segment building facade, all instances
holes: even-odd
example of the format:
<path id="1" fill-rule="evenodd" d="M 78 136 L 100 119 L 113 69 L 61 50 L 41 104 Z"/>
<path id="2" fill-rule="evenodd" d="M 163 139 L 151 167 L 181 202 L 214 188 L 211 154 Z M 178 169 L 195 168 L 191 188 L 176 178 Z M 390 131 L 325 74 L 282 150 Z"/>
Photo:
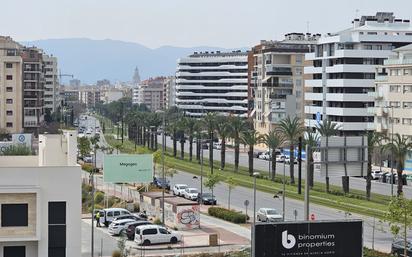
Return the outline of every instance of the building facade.
<path id="1" fill-rule="evenodd" d="M 170 109 L 172 107 L 176 106 L 176 81 L 175 77 L 170 77 L 166 79 L 164 84 L 164 88 L 165 96 L 164 94 L 165 102 L 165 107 L 166 109 Z"/>
<path id="2" fill-rule="evenodd" d="M 149 110 L 153 111 L 160 110 L 164 109 L 165 105 L 165 89 L 164 85 L 166 78 L 164 77 L 157 77 L 155 78 L 151 78 L 147 80 L 141 81 L 139 85 L 133 88 L 133 95 L 132 100 L 133 104 L 143 104 L 147 106 Z"/>
<path id="3" fill-rule="evenodd" d="M 303 119 L 304 113 L 304 75 L 303 73 L 305 53 L 311 52 L 319 35 L 296 33 L 285 34 L 285 39 L 281 41 L 268 41 L 262 40 L 260 44 L 253 47 L 248 57 L 249 69 L 249 107 L 251 111 L 248 116 L 253 117 L 255 129 L 262 134 L 268 133 L 281 120 L 288 116 L 297 116 Z"/>
<path id="4" fill-rule="evenodd" d="M 1 212 L 0 223 L 0 257 L 54 257 L 81 256 L 81 167 L 76 163 L 77 141 L 75 130 L 59 135 L 39 135 L 39 155 L 23 156 L 0 156 L 0 174 L 2 178 L 0 182 L 0 208 Z"/>
<path id="5" fill-rule="evenodd" d="M 48 54 L 43 54 L 44 70 L 45 74 L 44 76 L 45 80 L 44 93 L 44 98 L 45 112 L 53 113 L 57 110 L 60 105 L 60 89 L 58 73 L 58 65 L 56 57 L 47 55 Z"/>
<path id="6" fill-rule="evenodd" d="M 216 112 L 225 115 L 231 114 L 246 117 L 248 113 L 248 56 L 247 52 L 235 51 L 226 53 L 218 52 L 197 52 L 187 57 L 178 60 L 176 76 L 176 106 L 190 116 L 195 117 L 201 116 L 208 112 Z"/>
<path id="7" fill-rule="evenodd" d="M 85 87 L 84 87 L 79 90 L 78 89 L 79 99 L 80 104 L 85 104 L 87 108 L 90 108 L 95 107 L 96 103 L 100 102 L 101 100 L 101 94 L 100 90 L 96 87 L 89 88 Z"/>
<path id="8" fill-rule="evenodd" d="M 396 19 L 393 13 L 378 13 L 373 16 L 363 16 L 359 19 L 355 19 L 352 27 L 337 33 L 325 35 L 318 39 L 315 52 L 306 54 L 305 59 L 311 61 L 312 65 L 304 68 L 304 72 L 313 78 L 305 80 L 306 93 L 305 98 L 306 103 L 305 110 L 306 116 L 305 125 L 313 128 L 322 120 L 329 119 L 337 124 L 342 135 L 358 135 L 374 128 L 374 115 L 368 112 L 368 108 L 374 106 L 374 98 L 370 94 L 375 89 L 375 70 L 377 65 L 381 65 L 391 54 L 394 48 L 400 47 L 412 42 L 412 28 L 409 20 Z"/>

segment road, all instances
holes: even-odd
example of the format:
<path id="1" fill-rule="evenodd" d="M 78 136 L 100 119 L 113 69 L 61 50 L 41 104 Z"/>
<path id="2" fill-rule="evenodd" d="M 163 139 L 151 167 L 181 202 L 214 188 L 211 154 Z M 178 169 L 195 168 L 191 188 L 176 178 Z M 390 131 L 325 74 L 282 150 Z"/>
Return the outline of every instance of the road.
<path id="1" fill-rule="evenodd" d="M 391 184 L 382 183 L 377 181 L 372 181 L 372 192 L 375 193 L 391 196 Z M 366 185 L 366 179 L 361 178 L 350 177 L 350 188 L 365 191 Z M 254 158 L 254 168 L 258 170 L 269 171 L 269 161 Z M 247 153 L 243 151 L 243 147 L 241 145 L 241 150 L 239 158 L 239 165 L 241 166 L 248 167 L 248 157 Z M 234 153 L 233 149 L 228 149 L 226 152 L 226 163 L 234 164 Z M 330 185 L 342 186 L 341 177 L 330 177 Z M 404 186 L 404 195 L 408 198 L 412 198 L 412 186 Z M 325 177 L 321 176 L 319 172 L 315 172 L 314 180 L 318 182 L 325 183 Z M 283 163 L 277 163 L 276 170 L 278 176 L 283 174 Z M 220 161 L 220 150 L 213 149 L 215 161 Z M 166 144 L 169 148 L 173 146 L 173 142 L 170 137 L 166 137 Z M 304 162 L 302 162 L 302 178 L 305 178 L 306 170 L 306 166 Z M 205 149 L 203 151 L 204 158 L 209 158 L 209 150 Z M 298 166 L 299 165 L 295 165 L 295 178 L 297 182 Z M 289 171 L 289 165 L 285 165 L 285 172 L 288 177 Z M 185 145 L 185 152 L 188 153 L 189 151 L 189 145 L 187 142 Z M 196 144 L 193 144 L 193 153 L 195 157 L 196 151 Z M 178 141 L 177 147 L 178 151 L 178 156 L 180 153 L 180 144 Z M 158 136 L 158 142 L 162 143 L 161 137 L 162 136 Z M 394 185 L 394 192 L 396 195 L 396 185 Z"/>

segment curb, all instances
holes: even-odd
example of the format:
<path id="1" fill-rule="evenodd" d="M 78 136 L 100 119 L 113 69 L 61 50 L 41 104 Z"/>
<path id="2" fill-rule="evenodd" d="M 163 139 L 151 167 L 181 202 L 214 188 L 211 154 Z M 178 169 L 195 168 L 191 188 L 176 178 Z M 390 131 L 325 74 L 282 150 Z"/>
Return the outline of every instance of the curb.
<path id="1" fill-rule="evenodd" d="M 142 247 L 136 246 L 138 247 L 132 247 L 132 249 L 148 251 L 155 250 L 163 250 L 180 249 L 186 249 L 205 248 L 216 247 L 235 246 L 240 246 L 245 247 L 245 245 L 227 244 L 223 244 L 215 246 L 206 245 L 192 246 L 181 246 L 177 244 L 173 246 L 168 245 L 170 246 L 151 247 L 151 246 Z M 146 247 L 150 247 L 151 248 L 146 248 Z"/>

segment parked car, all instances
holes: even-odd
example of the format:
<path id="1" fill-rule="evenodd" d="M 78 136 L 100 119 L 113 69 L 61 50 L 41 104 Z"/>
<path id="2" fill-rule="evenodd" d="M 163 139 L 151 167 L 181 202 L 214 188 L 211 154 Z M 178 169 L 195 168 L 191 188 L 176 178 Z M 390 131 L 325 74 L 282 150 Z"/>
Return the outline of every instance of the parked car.
<path id="1" fill-rule="evenodd" d="M 260 208 L 257 213 L 257 219 L 258 221 L 269 222 L 276 222 L 281 221 L 283 220 L 283 216 L 280 214 L 279 214 L 277 210 L 272 208 Z"/>
<path id="2" fill-rule="evenodd" d="M 159 188 L 163 188 L 163 186 L 164 186 L 166 190 L 170 190 L 170 182 L 168 180 L 161 178 L 154 177 L 153 181 L 153 185 L 154 185 Z"/>
<path id="3" fill-rule="evenodd" d="M 180 241 L 181 241 L 182 236 L 176 232 L 170 231 L 163 227 L 158 225 L 144 225 L 136 228 L 134 241 L 139 245 L 145 245 L 145 246 L 153 244 L 170 243 L 176 243 Z"/>
<path id="4" fill-rule="evenodd" d="M 92 163 L 93 161 L 93 157 L 91 156 L 84 156 L 83 159 L 84 162 L 87 163 Z"/>
<path id="5" fill-rule="evenodd" d="M 202 143 L 202 147 L 201 145 L 202 149 L 207 149 L 205 150 L 209 149 L 209 147 L 207 143 Z"/>
<path id="6" fill-rule="evenodd" d="M 372 179 L 375 180 L 379 180 L 379 178 L 380 178 L 382 174 L 380 170 L 375 170 L 371 172 Z"/>
<path id="7" fill-rule="evenodd" d="M 398 239 L 394 241 L 393 240 L 391 247 L 391 254 L 395 255 L 396 256 L 404 256 L 404 252 L 405 244 L 403 239 Z M 407 243 L 407 257 L 412 257 L 412 241 L 408 240 Z"/>
<path id="8" fill-rule="evenodd" d="M 223 147 L 222 146 L 220 142 L 214 142 L 213 144 L 213 148 L 219 150 Z"/>
<path id="9" fill-rule="evenodd" d="M 259 158 L 260 155 L 264 153 L 263 151 L 255 151 L 253 154 L 254 158 Z"/>
<path id="10" fill-rule="evenodd" d="M 175 184 L 173 188 L 173 195 L 182 196 L 183 196 L 183 194 L 186 188 L 187 188 L 189 187 L 185 184 Z"/>
<path id="11" fill-rule="evenodd" d="M 110 208 L 106 209 L 103 209 L 101 213 L 100 214 L 100 223 L 103 223 L 107 228 L 111 222 L 116 218 L 122 215 L 127 215 L 125 214 L 131 215 L 131 214 L 128 210 L 121 208 Z"/>
<path id="12" fill-rule="evenodd" d="M 126 235 L 129 240 L 134 240 L 135 235 L 135 231 L 136 227 L 142 226 L 145 225 L 149 225 L 153 224 L 148 221 L 134 221 L 136 222 L 132 222 L 128 223 L 125 230 L 123 230 L 123 234 Z"/>
<path id="13" fill-rule="evenodd" d="M 121 215 L 113 219 L 113 222 L 116 221 L 128 219 L 131 219 L 137 221 L 145 220 L 145 219 L 136 215 L 132 214 L 124 214 L 126 215 Z"/>
<path id="14" fill-rule="evenodd" d="M 194 188 L 186 188 L 183 193 L 183 197 L 190 200 L 197 200 L 199 192 L 198 189 Z"/>
<path id="15" fill-rule="evenodd" d="M 198 202 L 206 205 L 208 204 L 212 205 L 216 205 L 217 203 L 215 196 L 214 196 L 210 193 L 202 193 L 204 194 L 199 193 L 197 199 Z"/>
<path id="16" fill-rule="evenodd" d="M 286 156 L 284 160 L 284 161 L 286 164 L 290 164 L 290 157 L 288 156 Z M 298 162 L 296 155 L 294 158 L 294 164 L 297 164 Z"/>
<path id="17" fill-rule="evenodd" d="M 116 236 L 121 234 L 126 228 L 127 224 L 136 221 L 133 219 L 123 219 L 121 220 L 114 221 L 109 225 L 108 229 L 108 233 L 111 235 L 115 235 Z"/>
<path id="18" fill-rule="evenodd" d="M 265 151 L 267 152 L 262 152 L 264 153 L 260 154 L 258 158 L 264 160 L 269 160 L 271 157 L 270 153 L 268 152 L 270 151 Z"/>
<path id="19" fill-rule="evenodd" d="M 286 157 L 285 155 L 277 155 L 276 158 L 276 162 L 284 163 L 283 162 L 285 161 Z"/>

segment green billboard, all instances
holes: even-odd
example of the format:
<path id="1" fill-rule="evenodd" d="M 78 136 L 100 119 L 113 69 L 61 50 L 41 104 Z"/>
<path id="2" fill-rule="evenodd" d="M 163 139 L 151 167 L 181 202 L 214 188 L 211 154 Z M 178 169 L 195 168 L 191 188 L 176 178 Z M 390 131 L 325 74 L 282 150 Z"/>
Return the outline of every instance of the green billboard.
<path id="1" fill-rule="evenodd" d="M 126 155 L 120 154 L 122 155 L 104 155 L 104 164 L 103 168 L 104 176 L 104 182 L 123 183 L 149 183 L 153 181 L 153 158 L 152 154 Z"/>

